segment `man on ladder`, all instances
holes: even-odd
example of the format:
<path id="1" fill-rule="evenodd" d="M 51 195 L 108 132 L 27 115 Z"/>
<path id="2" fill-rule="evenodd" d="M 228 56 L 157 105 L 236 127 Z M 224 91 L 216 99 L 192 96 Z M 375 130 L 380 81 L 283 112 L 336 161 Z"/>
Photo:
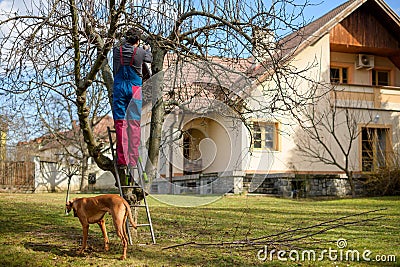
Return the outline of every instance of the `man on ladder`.
<path id="1" fill-rule="evenodd" d="M 117 183 L 121 196 L 128 199 L 127 192 L 127 188 L 141 188 L 143 195 L 144 205 L 134 204 L 130 207 L 145 207 L 148 221 L 148 224 L 140 224 L 137 226 L 149 226 L 153 243 L 155 243 L 155 238 L 150 215 L 144 191 L 143 177 L 146 178 L 139 155 L 139 151 L 141 131 L 140 124 L 142 104 L 142 67 L 145 62 L 152 63 L 152 55 L 149 46 L 139 47 L 141 33 L 133 29 L 129 29 L 125 35 L 125 42 L 113 49 L 113 72 L 114 76 L 113 97 L 113 110 L 114 124 L 116 136 L 116 154 L 112 147 L 112 140 L 109 128 L 109 136 L 111 148 L 114 160 Z M 126 177 L 126 169 L 133 181 L 133 168 L 137 168 L 138 172 L 140 185 L 129 186 Z M 129 223 L 127 223 L 127 231 L 129 238 L 129 243 L 132 244 L 131 235 L 129 229 Z M 118 171 L 122 171 L 125 175 L 120 175 Z"/>
<path id="2" fill-rule="evenodd" d="M 116 153 L 117 151 L 117 164 L 119 168 L 136 167 L 139 155 L 138 150 L 140 143 L 140 136 L 141 134 L 140 123 L 142 104 L 142 66 L 144 62 L 152 63 L 152 55 L 149 46 L 139 47 L 140 39 L 140 33 L 134 29 L 129 29 L 125 35 L 125 41 L 122 45 L 118 46 L 113 49 L 113 72 L 114 76 L 113 99 L 113 110 L 114 124 L 116 132 L 117 144 Z M 122 184 L 125 185 L 125 178 L 121 177 Z"/>

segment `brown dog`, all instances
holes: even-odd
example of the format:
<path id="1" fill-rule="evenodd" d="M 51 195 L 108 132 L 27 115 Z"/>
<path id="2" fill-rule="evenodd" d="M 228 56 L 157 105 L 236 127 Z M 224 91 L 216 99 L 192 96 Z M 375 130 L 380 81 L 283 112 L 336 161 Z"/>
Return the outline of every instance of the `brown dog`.
<path id="1" fill-rule="evenodd" d="M 126 259 L 128 240 L 125 225 L 127 216 L 132 226 L 136 229 L 136 225 L 132 217 L 131 209 L 127 201 L 118 195 L 107 194 L 94 197 L 86 198 L 76 198 L 66 203 L 66 208 L 69 213 L 72 209 L 74 212 L 74 217 L 78 217 L 83 227 L 83 237 L 82 246 L 78 253 L 79 255 L 85 250 L 87 243 L 89 224 L 97 223 L 100 227 L 103 234 L 105 246 L 105 250 L 109 251 L 109 241 L 103 217 L 107 212 L 112 215 L 117 234 L 121 239 L 123 247 L 123 255 L 121 256 L 121 260 Z"/>

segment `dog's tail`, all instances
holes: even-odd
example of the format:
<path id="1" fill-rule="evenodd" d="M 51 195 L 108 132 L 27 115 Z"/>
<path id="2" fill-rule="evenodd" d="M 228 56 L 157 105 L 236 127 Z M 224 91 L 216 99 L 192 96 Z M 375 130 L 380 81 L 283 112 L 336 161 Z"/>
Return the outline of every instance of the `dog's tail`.
<path id="1" fill-rule="evenodd" d="M 126 209 L 126 213 L 130 222 L 130 224 L 131 224 L 133 228 L 137 229 L 137 226 L 135 222 L 134 221 L 132 214 L 131 208 L 127 202 L 125 200 L 124 203 Z"/>

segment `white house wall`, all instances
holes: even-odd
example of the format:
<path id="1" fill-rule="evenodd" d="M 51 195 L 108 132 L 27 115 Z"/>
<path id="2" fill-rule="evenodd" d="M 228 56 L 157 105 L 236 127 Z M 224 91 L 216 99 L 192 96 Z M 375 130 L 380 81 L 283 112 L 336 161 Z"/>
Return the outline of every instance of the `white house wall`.
<path id="1" fill-rule="evenodd" d="M 54 162 L 42 160 L 40 157 L 34 157 L 35 169 L 35 192 L 51 192 L 66 191 L 68 188 L 68 179 L 65 170 L 67 166 L 60 162 Z M 86 180 L 84 185 L 89 187 L 90 190 L 105 190 L 116 189 L 114 177 L 111 172 L 101 170 L 95 163 L 90 164 L 90 158 L 89 160 L 88 169 L 84 179 L 88 179 L 87 174 L 94 174 L 96 177 L 96 183 L 90 186 Z M 76 175 L 73 175 L 70 182 L 70 191 L 75 192 L 80 190 L 81 180 L 82 176 L 80 174 Z"/>
<path id="2" fill-rule="evenodd" d="M 64 173 L 62 173 L 62 166 L 55 162 L 41 161 L 39 157 L 34 157 L 35 169 L 35 192 L 50 192 L 65 191 L 68 187 L 68 179 Z M 75 191 L 79 190 L 80 180 L 80 176 L 73 176 L 71 180 L 70 189 L 71 191 Z"/>
<path id="3" fill-rule="evenodd" d="M 212 173 L 231 172 L 242 169 L 242 150 L 241 140 L 242 132 L 242 124 L 238 123 L 235 119 L 214 114 L 211 114 L 203 118 L 187 118 L 183 124 L 185 130 L 192 129 L 197 129 L 204 133 L 207 140 L 202 140 L 200 143 L 200 149 L 202 156 L 204 162 L 208 162 L 202 171 L 204 173 Z M 178 174 L 183 172 L 183 170 L 175 167 L 173 172 Z"/>
<path id="4" fill-rule="evenodd" d="M 327 169 L 337 171 L 337 168 L 329 167 L 319 164 L 320 165 L 311 164 L 301 156 L 294 154 L 295 148 L 295 133 L 299 128 L 289 114 L 275 114 L 270 118 L 278 118 L 279 125 L 281 133 L 279 151 L 254 151 L 250 159 L 250 163 L 247 172 L 272 173 L 283 173 L 297 171 L 326 171 Z M 313 79 L 314 81 L 324 83 L 329 82 L 329 68 L 330 64 L 329 43 L 329 35 L 325 35 L 314 44 L 306 48 L 292 60 L 290 64 L 298 70 L 303 70 L 308 69 L 304 75 Z M 297 79 L 295 87 L 301 92 L 307 92 L 310 85 L 309 81 Z M 273 88 L 276 86 L 270 81 L 262 86 Z M 259 90 L 263 90 L 261 87 Z"/>

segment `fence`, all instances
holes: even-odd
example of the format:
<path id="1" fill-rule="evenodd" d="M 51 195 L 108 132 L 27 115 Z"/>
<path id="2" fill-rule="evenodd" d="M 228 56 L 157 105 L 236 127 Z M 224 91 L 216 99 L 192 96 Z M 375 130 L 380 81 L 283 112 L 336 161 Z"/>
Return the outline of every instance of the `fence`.
<path id="1" fill-rule="evenodd" d="M 4 189 L 29 190 L 34 190 L 35 186 L 35 166 L 34 162 L 22 161 L 0 161 L 0 188 Z"/>

